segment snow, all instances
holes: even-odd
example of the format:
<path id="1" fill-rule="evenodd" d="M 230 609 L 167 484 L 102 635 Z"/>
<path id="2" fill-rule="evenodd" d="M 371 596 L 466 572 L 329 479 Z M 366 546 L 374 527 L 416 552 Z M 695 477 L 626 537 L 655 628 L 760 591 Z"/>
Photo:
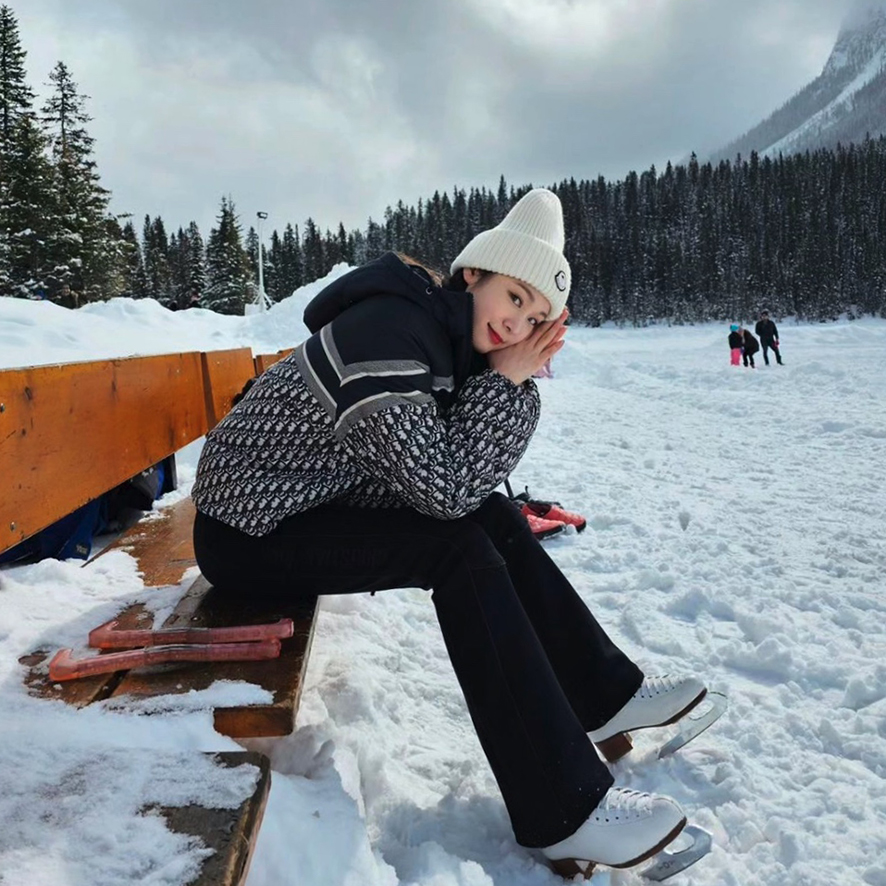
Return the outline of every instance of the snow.
<path id="1" fill-rule="evenodd" d="M 306 337 L 308 332 L 301 319 L 306 304 L 325 285 L 348 270 L 347 265 L 338 265 L 324 278 L 301 289 L 266 312 L 249 316 L 222 316 L 205 309 L 190 309 L 177 312 L 170 311 L 152 299 L 137 300 L 118 298 L 106 302 L 89 304 L 73 311 L 50 302 L 3 298 L 0 307 L 0 368 L 199 350 L 217 350 L 250 346 L 255 354 L 276 352 Z"/>
<path id="2" fill-rule="evenodd" d="M 570 329 L 552 380 L 539 381 L 545 406 L 541 426 L 512 482 L 588 515 L 589 529 L 546 542 L 548 550 L 617 641 L 650 673 L 680 670 L 696 673 L 731 698 L 722 720 L 672 758 L 658 762 L 653 751 L 675 728 L 636 734 L 634 752 L 613 767 L 618 784 L 670 794 L 715 838 L 711 854 L 671 883 L 701 886 L 886 886 L 886 503 L 886 321 L 867 319 L 819 326 L 779 322 L 786 366 L 729 367 L 725 326 Z M 556 886 L 562 882 L 533 853 L 517 846 L 448 662 L 427 592 L 405 589 L 376 595 L 324 599 L 295 732 L 289 737 L 242 742 L 272 758 L 273 786 L 248 881 L 249 886 Z M 158 702 L 159 716 L 101 702 L 79 710 L 27 696 L 18 658 L 36 649 L 82 648 L 86 633 L 131 600 L 143 598 L 161 619 L 183 589 L 145 592 L 130 556 L 116 551 L 90 565 L 54 561 L 0 570 L 0 882 L 5 886 L 86 886 L 133 883 L 184 884 L 198 868 L 203 849 L 135 811 L 147 803 L 174 802 L 181 755 L 197 750 L 235 750 L 242 745 L 213 731 L 210 709 L 216 701 L 254 697 L 255 689 L 231 684 Z M 316 284 L 261 315 L 236 319 L 198 310 L 171 313 L 150 302 L 120 300 L 70 311 L 50 304 L 0 299 L 0 362 L 12 366 L 179 350 L 252 346 L 256 354 L 291 346 L 305 334 L 299 315 Z M 195 802 L 230 806 L 249 791 L 255 776 L 207 766 Z M 592 879 L 597 886 L 631 886 L 643 882 L 637 872 L 600 869 Z M 196 443 L 179 455 L 181 481 L 191 483 L 200 446 Z M 125 791 L 102 791 L 103 779 L 116 774 L 128 785 Z"/>

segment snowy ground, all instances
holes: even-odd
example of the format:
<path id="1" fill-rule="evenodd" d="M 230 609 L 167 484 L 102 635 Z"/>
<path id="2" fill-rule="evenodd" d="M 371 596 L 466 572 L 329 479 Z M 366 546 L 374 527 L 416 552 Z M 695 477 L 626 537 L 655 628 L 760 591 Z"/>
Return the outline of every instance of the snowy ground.
<path id="1" fill-rule="evenodd" d="M 614 767 L 618 784 L 672 794 L 714 837 L 714 851 L 673 886 L 886 886 L 886 501 L 886 321 L 780 326 L 786 366 L 748 370 L 728 366 L 727 326 L 638 330 L 571 328 L 553 380 L 540 382 L 545 405 L 541 426 L 513 481 L 589 516 L 588 531 L 551 540 L 548 548 L 611 634 L 647 671 L 691 670 L 730 695 L 730 710 L 710 731 L 666 762 L 653 759 L 654 737 L 639 734 L 634 752 Z M 425 592 L 409 590 L 324 601 L 296 731 L 288 739 L 248 742 L 273 758 L 274 782 L 248 886 L 556 886 L 561 882 L 532 853 L 515 846 L 501 801 L 468 719 Z M 237 749 L 236 743 L 213 732 L 207 698 L 190 698 L 175 715 L 149 716 L 97 706 L 79 712 L 25 696 L 18 658 L 34 648 L 82 644 L 84 633 L 142 591 L 130 557 L 113 553 L 89 568 L 52 561 L 0 571 L 0 882 L 5 886 L 91 886 L 129 883 L 180 884 L 199 862 L 199 851 L 133 814 L 140 801 L 173 788 L 152 772 L 148 748 L 169 756 L 191 749 Z M 263 317 L 221 318 L 200 310 L 170 314 L 152 303 L 115 302 L 70 312 L 54 306 L 0 299 L 0 365 L 11 366 L 137 353 L 252 345 L 256 352 L 276 350 L 301 338 L 302 293 Z M 110 767 L 133 767 L 132 795 L 91 807 L 65 784 L 97 754 Z M 599 870 L 593 883 L 627 886 L 643 882 L 636 873 Z M 199 445 L 180 455 L 180 479 L 192 480 Z M 207 776 L 207 802 L 225 793 L 225 782 Z M 241 697 L 249 689 L 219 686 L 216 696 Z M 175 603 L 172 590 L 153 603 L 160 613 Z"/>

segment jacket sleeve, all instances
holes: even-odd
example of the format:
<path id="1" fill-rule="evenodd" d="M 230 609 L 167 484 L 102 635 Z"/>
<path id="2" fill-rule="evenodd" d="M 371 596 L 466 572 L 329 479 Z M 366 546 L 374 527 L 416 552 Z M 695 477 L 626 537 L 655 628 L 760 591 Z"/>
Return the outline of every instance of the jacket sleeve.
<path id="1" fill-rule="evenodd" d="M 518 387 L 496 371 L 488 370 L 480 375 L 468 378 L 450 412 L 443 416 L 434 401 L 418 404 L 403 400 L 364 417 L 350 427 L 342 442 L 351 457 L 371 477 L 376 478 L 404 504 L 437 519 L 455 519 L 475 510 L 512 471 L 523 455 L 537 424 L 540 408 L 538 390 L 531 380 Z"/>
<path id="2" fill-rule="evenodd" d="M 521 458 L 536 427 L 540 409 L 538 390 L 531 380 L 519 386 L 491 369 L 468 378 L 456 392 L 452 358 L 454 335 L 423 307 L 394 296 L 371 298 L 354 305 L 312 337 L 294 354 L 304 379 L 331 420 L 331 432 L 347 458 L 368 483 L 380 484 L 403 504 L 438 519 L 453 519 L 475 510 L 510 473 Z"/>

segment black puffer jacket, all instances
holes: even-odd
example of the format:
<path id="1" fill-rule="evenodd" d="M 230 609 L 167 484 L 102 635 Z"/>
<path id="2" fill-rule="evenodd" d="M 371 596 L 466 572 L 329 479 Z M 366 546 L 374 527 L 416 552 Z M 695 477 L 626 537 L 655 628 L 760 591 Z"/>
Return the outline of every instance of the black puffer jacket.
<path id="1" fill-rule="evenodd" d="M 778 332 L 776 324 L 770 319 L 761 319 L 756 323 L 755 330 L 762 343 L 767 344 L 778 339 Z"/>
<path id="2" fill-rule="evenodd" d="M 247 395 L 207 437 L 192 494 L 198 510 L 253 535 L 267 534 L 285 517 L 331 501 L 354 506 L 407 506 L 439 519 L 454 519 L 472 511 L 514 470 L 536 428 L 540 407 L 537 390 L 531 380 L 520 386 L 486 367 L 486 360 L 471 347 L 473 304 L 471 295 L 436 288 L 424 273 L 389 254 L 338 279 L 320 293 L 307 308 L 304 319 L 314 334 L 258 379 Z"/>

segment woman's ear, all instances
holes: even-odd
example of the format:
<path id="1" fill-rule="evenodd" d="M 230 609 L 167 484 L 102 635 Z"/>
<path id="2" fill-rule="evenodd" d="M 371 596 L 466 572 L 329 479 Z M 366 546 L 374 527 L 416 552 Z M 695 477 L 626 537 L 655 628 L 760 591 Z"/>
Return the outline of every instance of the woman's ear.
<path id="1" fill-rule="evenodd" d="M 470 286 L 477 282 L 481 277 L 481 272 L 480 270 L 473 268 L 466 267 L 462 269 L 464 279 L 467 286 Z"/>

